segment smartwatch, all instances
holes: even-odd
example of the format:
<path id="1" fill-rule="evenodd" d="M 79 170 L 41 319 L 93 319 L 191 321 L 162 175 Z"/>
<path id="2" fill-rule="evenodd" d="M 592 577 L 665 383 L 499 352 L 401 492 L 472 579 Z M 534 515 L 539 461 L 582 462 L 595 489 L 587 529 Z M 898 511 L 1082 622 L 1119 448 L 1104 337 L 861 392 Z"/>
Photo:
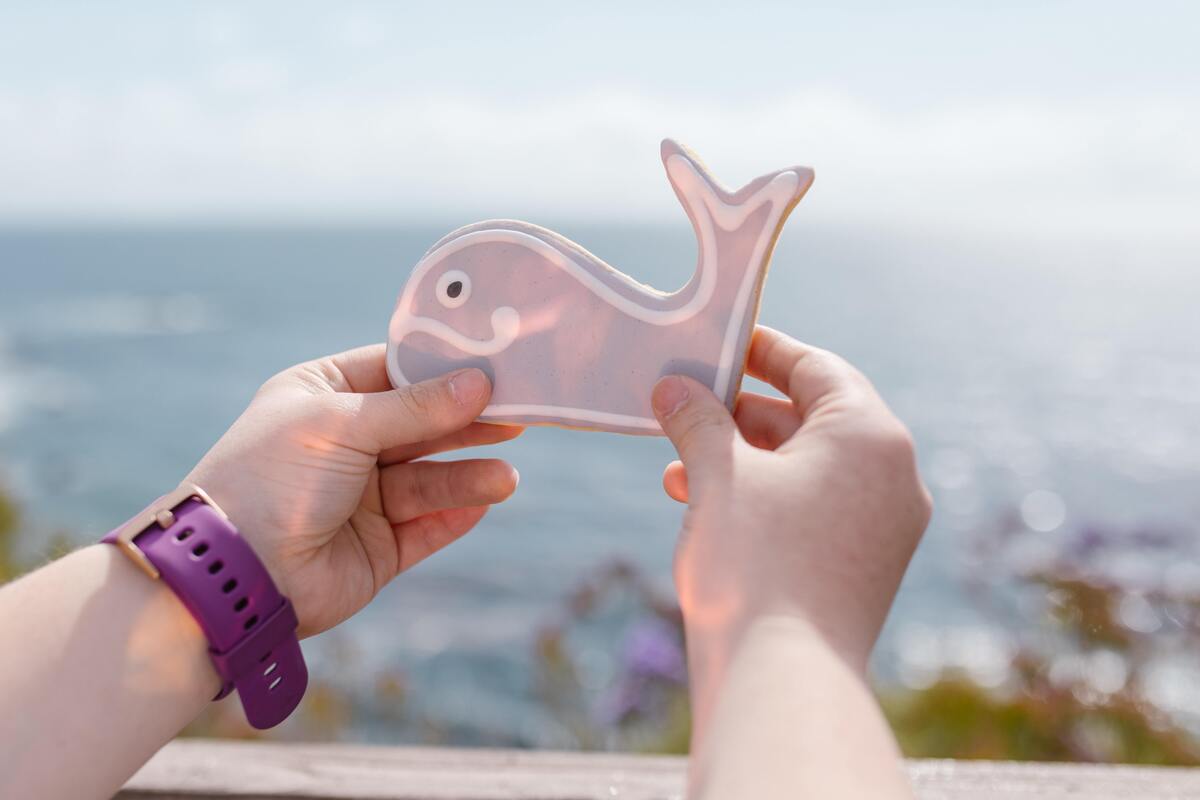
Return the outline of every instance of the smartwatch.
<path id="1" fill-rule="evenodd" d="M 222 510 L 197 486 L 185 482 L 128 522 L 106 535 L 101 541 L 115 545 L 152 579 L 163 581 L 174 592 L 197 621 L 208 640 L 210 656 L 223 685 L 215 699 L 222 699 L 236 688 L 249 723 L 260 730 L 280 724 L 297 706 L 307 686 L 307 671 L 296 633 L 298 621 L 290 601 L 277 590 L 265 567 Z"/>

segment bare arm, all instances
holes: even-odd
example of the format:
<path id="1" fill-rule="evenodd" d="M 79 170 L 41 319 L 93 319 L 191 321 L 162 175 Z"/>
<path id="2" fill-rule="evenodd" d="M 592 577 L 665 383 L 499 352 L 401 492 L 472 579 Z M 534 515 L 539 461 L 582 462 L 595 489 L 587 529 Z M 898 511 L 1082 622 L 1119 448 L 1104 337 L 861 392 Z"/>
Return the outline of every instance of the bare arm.
<path id="1" fill-rule="evenodd" d="M 207 652 L 207 643 L 195 621 L 167 587 L 150 580 L 113 546 L 95 545 L 70 554 L 0 590 L 0 640 L 6 643 L 0 674 L 0 783 L 4 797 L 110 797 L 137 768 L 202 710 L 220 687 Z"/>
<path id="2" fill-rule="evenodd" d="M 758 798 L 910 798 L 899 752 L 860 670 L 851 667 L 809 627 L 792 617 L 762 618 L 749 625 L 738 642 L 722 654 L 729 659 L 722 668 L 705 670 L 702 656 L 693 653 L 694 697 L 708 696 L 705 720 L 695 729 L 690 778 L 693 798 L 753 797 Z"/>
<path id="3" fill-rule="evenodd" d="M 673 498 L 689 504 L 676 555 L 675 574 L 687 636 L 694 719 L 690 791 L 694 798 L 754 797 L 895 798 L 910 797 L 896 745 L 866 684 L 866 663 L 902 576 L 930 514 L 929 498 L 916 472 L 910 436 L 860 373 L 832 354 L 802 345 L 770 329 L 758 328 L 751 349 L 747 370 L 785 393 L 786 399 L 744 394 L 733 418 L 707 388 L 685 378 L 666 378 L 655 388 L 655 409 L 682 459 L 666 468 L 664 487 Z"/>
<path id="4" fill-rule="evenodd" d="M 469 531 L 492 504 L 507 498 L 516 486 L 516 473 L 507 463 L 493 459 L 439 462 L 416 459 L 438 452 L 513 438 L 521 429 L 472 423 L 491 394 L 485 375 L 471 370 L 398 390 L 389 390 L 380 345 L 297 366 L 266 383 L 246 412 L 190 474 L 230 516 L 296 610 L 302 635 L 313 635 L 350 617 L 395 575 Z M 110 798 L 143 762 L 195 717 L 220 687 L 199 626 L 169 588 L 144 574 L 113 546 L 99 544 L 79 550 L 0 590 L 0 798 Z"/>

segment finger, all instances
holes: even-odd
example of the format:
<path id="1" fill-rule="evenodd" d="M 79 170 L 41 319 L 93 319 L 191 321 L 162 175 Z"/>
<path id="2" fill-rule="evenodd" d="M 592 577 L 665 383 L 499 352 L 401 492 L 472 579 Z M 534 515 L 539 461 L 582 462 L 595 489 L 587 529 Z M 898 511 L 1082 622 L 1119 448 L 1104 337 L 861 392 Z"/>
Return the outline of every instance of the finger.
<path id="1" fill-rule="evenodd" d="M 689 499 L 687 484 L 687 474 L 682 462 L 676 460 L 668 464 L 663 475 L 663 488 L 668 496 L 681 503 L 687 503 Z"/>
<path id="2" fill-rule="evenodd" d="M 743 393 L 739 398 L 733 417 L 739 430 L 748 443 L 761 449 L 774 450 L 790 438 L 799 429 L 801 422 L 790 400 L 747 393 Z M 663 475 L 663 488 L 671 498 L 683 503 L 688 502 L 687 473 L 681 461 L 672 461 L 666 468 Z"/>
<path id="3" fill-rule="evenodd" d="M 326 360 L 342 378 L 344 382 L 343 386 L 334 386 L 334 390 L 360 393 L 379 392 L 386 391 L 392 388 L 386 367 L 386 344 L 378 343 L 350 350 L 330 356 Z"/>
<path id="4" fill-rule="evenodd" d="M 380 464 L 386 466 L 428 456 L 447 451 L 500 443 L 514 439 L 521 435 L 525 430 L 523 426 L 474 422 L 460 430 L 431 440 L 404 445 L 386 450 L 379 457 Z"/>
<path id="5" fill-rule="evenodd" d="M 302 363 L 277 375 L 264 385 L 264 390 L 271 391 L 282 387 L 291 388 L 299 387 L 318 392 L 350 392 L 361 393 L 386 391 L 392 388 L 387 372 L 385 359 L 386 345 L 381 343 L 361 347 Z"/>
<path id="6" fill-rule="evenodd" d="M 742 393 L 739 398 L 734 414 L 734 418 L 743 437 L 752 445 L 761 449 L 774 450 L 793 436 L 800 426 L 802 421 L 791 400 L 748 393 Z"/>
<path id="7" fill-rule="evenodd" d="M 380 489 L 385 517 L 393 524 L 402 523 L 438 511 L 456 508 L 491 505 L 507 499 L 515 490 L 519 481 L 519 473 L 510 465 L 498 459 L 473 459 L 453 462 L 423 461 L 384 468 L 380 474 Z"/>
<path id="8" fill-rule="evenodd" d="M 462 536 L 474 527 L 488 511 L 488 506 L 450 509 L 427 515 L 393 526 L 400 558 L 398 571 L 405 571 Z"/>
<path id="9" fill-rule="evenodd" d="M 763 380 L 790 397 L 802 419 L 824 403 L 836 396 L 857 391 L 861 387 L 863 379 L 857 371 L 839 356 L 824 350 L 803 344 L 779 332 L 764 326 L 756 326 L 747 361 L 747 370 L 752 376 Z"/>
<path id="10" fill-rule="evenodd" d="M 709 470 L 728 461 L 733 447 L 739 437 L 733 419 L 723 404 L 710 390 L 693 379 L 681 376 L 668 376 L 657 382 L 652 393 L 652 405 L 664 432 L 672 442 L 693 481 L 702 481 Z"/>
<path id="11" fill-rule="evenodd" d="M 364 394 L 345 394 L 335 396 L 338 402 L 348 405 L 352 416 L 352 435 L 361 437 L 362 447 L 375 453 L 417 442 L 430 441 L 461 430 L 475 420 L 482 411 L 490 397 L 491 385 L 483 371 L 472 368 L 389 391 Z"/>

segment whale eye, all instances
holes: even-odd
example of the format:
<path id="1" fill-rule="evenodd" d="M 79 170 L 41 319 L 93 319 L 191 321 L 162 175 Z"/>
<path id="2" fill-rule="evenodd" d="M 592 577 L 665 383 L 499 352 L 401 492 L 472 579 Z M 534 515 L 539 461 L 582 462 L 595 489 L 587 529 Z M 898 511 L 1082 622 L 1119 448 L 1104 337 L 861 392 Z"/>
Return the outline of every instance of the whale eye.
<path id="1" fill-rule="evenodd" d="M 448 270 L 439 277 L 435 289 L 438 300 L 447 308 L 457 308 L 468 300 L 471 288 L 470 278 L 466 273 L 459 270 Z"/>

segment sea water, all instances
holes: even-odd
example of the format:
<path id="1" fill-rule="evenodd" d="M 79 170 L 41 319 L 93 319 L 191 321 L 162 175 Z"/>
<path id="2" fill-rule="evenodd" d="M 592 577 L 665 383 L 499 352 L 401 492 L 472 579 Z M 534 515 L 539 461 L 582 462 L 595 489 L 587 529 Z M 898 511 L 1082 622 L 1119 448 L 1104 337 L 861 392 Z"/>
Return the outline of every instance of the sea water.
<path id="1" fill-rule="evenodd" d="M 766 290 L 760 321 L 844 355 L 864 370 L 913 431 L 938 510 L 897 602 L 876 661 L 881 676 L 895 675 L 911 630 L 977 629 L 980 621 L 961 589 L 969 539 L 1006 516 L 1050 539 L 1080 525 L 1200 527 L 1200 271 L 1195 253 L 1156 245 L 1012 242 L 813 228 L 800 220 L 781 238 Z M 292 363 L 383 339 L 394 301 L 410 267 L 451 225 L 427 228 L 58 230 L 0 232 L 0 479 L 25 511 L 23 551 L 33 555 L 58 533 L 80 543 L 93 540 L 179 480 L 240 412 L 261 382 Z M 522 472 L 518 494 L 490 512 L 474 533 L 398 579 L 367 610 L 337 632 L 305 643 L 315 679 L 369 691 L 375 674 L 398 669 L 406 678 L 406 702 L 440 725 L 449 741 L 570 745 L 537 699 L 533 642 L 539 629 L 562 618 L 564 599 L 576 584 L 616 558 L 636 564 L 663 593 L 671 591 L 670 566 L 681 509 L 660 490 L 660 474 L 673 452 L 664 440 L 534 428 L 519 440 L 488 451 L 509 458 Z M 567 223 L 558 228 L 637 279 L 667 290 L 684 284 L 695 264 L 694 240 L 687 228 L 602 227 Z M 420 739 L 421 731 L 382 728 L 367 713 L 351 715 L 346 736 L 389 741 Z M 604 674 L 615 643 L 602 631 L 583 637 L 583 659 Z"/>

